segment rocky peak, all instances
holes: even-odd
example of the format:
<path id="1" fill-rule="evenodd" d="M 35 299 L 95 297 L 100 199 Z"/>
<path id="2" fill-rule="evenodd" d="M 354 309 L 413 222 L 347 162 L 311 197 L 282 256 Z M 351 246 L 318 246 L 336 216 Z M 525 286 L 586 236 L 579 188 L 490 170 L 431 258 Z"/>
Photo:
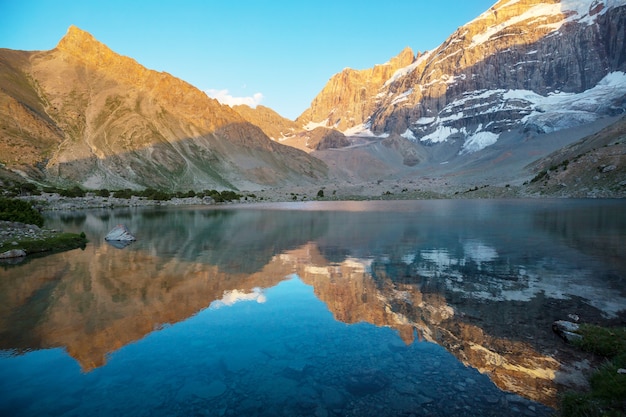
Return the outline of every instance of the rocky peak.
<path id="1" fill-rule="evenodd" d="M 120 55 L 114 52 L 104 44 L 95 39 L 91 34 L 73 25 L 68 28 L 67 34 L 58 42 L 55 50 L 71 56 L 85 64 L 92 66 L 90 67 L 104 68 L 132 66 L 140 66 L 136 61 L 128 57 Z"/>
<path id="2" fill-rule="evenodd" d="M 49 182 L 63 184 L 80 184 L 87 188 L 143 188 L 192 189 L 249 187 L 295 180 L 323 177 L 326 171 L 323 164 L 305 154 L 272 142 L 259 128 L 249 123 L 233 109 L 221 104 L 190 84 L 169 74 L 148 69 L 128 57 L 117 54 L 86 32 L 72 25 L 55 49 L 28 54 L 28 64 L 20 64 L 23 73 L 11 70 L 19 57 L 14 54 L 0 54 L 0 79 L 10 76 L 25 79 L 18 85 L 28 87 L 28 95 L 21 91 L 9 91 L 5 100 L 9 105 L 0 108 L 0 136 L 0 150 L 5 149 L 7 144 L 20 143 L 19 149 L 34 148 L 30 157 L 26 160 L 15 152 L 11 154 L 11 166 L 18 166 L 25 172 L 24 165 Z M 22 132 L 23 120 L 29 120 L 29 135 L 27 143 Z M 45 150 L 31 144 L 46 143 Z M 0 90 L 0 103 L 4 99 Z"/>
<path id="3" fill-rule="evenodd" d="M 378 91 L 393 74 L 399 69 L 410 65 L 415 59 L 413 51 L 408 47 L 385 64 L 377 65 L 370 69 L 358 70 L 347 68 L 332 77 L 322 91 L 313 101 L 310 108 L 295 120 L 305 126 L 312 122 L 340 130 L 344 130 L 358 124 L 372 112 Z M 309 125 L 310 128 L 316 127 Z"/>
<path id="4" fill-rule="evenodd" d="M 56 49 L 57 49 L 80 56 L 89 55 L 100 52 L 104 52 L 107 54 L 112 54 L 111 50 L 103 44 L 99 42 L 89 33 L 73 25 L 71 25 L 68 29 L 65 36 L 58 42 Z"/>

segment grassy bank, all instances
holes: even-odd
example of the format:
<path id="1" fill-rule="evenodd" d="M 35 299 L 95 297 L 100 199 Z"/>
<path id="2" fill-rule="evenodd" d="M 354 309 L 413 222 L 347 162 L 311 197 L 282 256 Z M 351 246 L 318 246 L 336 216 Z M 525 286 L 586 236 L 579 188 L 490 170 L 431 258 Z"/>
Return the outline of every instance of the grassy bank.
<path id="1" fill-rule="evenodd" d="M 28 254 L 48 252 L 52 253 L 79 248 L 84 248 L 87 242 L 87 240 L 84 233 L 79 234 L 69 233 L 53 233 L 51 235 L 39 238 L 28 238 L 16 241 L 17 245 L 10 243 L 5 243 L 4 245 L 0 245 L 0 253 L 8 250 L 17 249 L 23 250 Z"/>
<path id="2" fill-rule="evenodd" d="M 14 199 L 0 198 L 0 254 L 10 251 L 23 251 L 20 256 L 39 253 L 53 253 L 78 248 L 84 248 L 87 242 L 85 234 L 65 233 L 39 228 L 44 224 L 44 219 L 38 211 L 34 209 L 30 203 Z"/>
<path id="3" fill-rule="evenodd" d="M 603 365 L 594 371 L 589 377 L 590 392 L 568 392 L 563 397 L 561 407 L 561 415 L 565 417 L 614 417 L 626 415 L 626 376 L 625 372 L 626 366 L 626 328 L 607 328 L 591 325 L 581 325 L 577 333 L 582 334 L 582 339 L 576 343 L 581 349 L 606 359 Z"/>

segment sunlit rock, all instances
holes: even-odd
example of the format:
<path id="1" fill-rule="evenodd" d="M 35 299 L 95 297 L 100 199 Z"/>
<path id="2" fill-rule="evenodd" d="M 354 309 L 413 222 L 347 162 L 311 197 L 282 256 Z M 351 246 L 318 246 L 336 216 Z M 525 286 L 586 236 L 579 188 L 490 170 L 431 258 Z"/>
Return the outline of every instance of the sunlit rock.
<path id="1" fill-rule="evenodd" d="M 117 247 L 120 245 L 123 247 L 136 240 L 135 236 L 132 235 L 125 225 L 120 225 L 115 226 L 106 236 L 105 240 L 110 243 Z"/>

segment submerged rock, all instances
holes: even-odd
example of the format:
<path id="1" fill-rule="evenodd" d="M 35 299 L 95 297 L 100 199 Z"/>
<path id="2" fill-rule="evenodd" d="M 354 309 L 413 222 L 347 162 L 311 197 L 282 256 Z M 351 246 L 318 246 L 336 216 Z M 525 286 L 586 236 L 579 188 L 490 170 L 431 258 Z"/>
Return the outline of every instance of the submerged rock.
<path id="1" fill-rule="evenodd" d="M 105 237 L 105 240 L 109 242 L 123 242 L 127 244 L 136 240 L 135 236 L 132 235 L 125 225 L 119 225 L 115 226 Z"/>
<path id="2" fill-rule="evenodd" d="M 562 320 L 558 320 L 553 323 L 553 331 L 563 338 L 566 342 L 571 343 L 579 341 L 583 338 L 581 334 L 577 333 L 579 329 L 579 324 L 568 321 Z"/>

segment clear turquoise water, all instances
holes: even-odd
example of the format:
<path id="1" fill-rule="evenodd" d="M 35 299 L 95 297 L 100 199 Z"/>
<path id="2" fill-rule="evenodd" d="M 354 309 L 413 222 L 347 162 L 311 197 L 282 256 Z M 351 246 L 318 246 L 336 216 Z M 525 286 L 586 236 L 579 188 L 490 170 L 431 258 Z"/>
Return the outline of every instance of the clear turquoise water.
<path id="1" fill-rule="evenodd" d="M 0 349 L 0 415 L 249 416 L 551 415 L 552 411 L 549 396 L 539 396 L 547 382 L 525 377 L 507 387 L 502 386 L 500 369 L 524 363 L 530 371 L 552 368 L 549 353 L 564 347 L 551 331 L 550 322 L 576 312 L 582 319 L 610 322 L 625 316 L 625 283 L 626 205 L 618 201 L 581 202 L 565 201 L 436 201 L 432 202 L 319 203 L 210 208 L 203 207 L 154 210 L 131 209 L 77 213 L 49 213 L 47 226 L 86 232 L 91 243 L 84 249 L 33 259 L 24 264 L 0 268 Z M 104 243 L 104 235 L 116 224 L 125 223 L 139 240 L 122 250 Z"/>

